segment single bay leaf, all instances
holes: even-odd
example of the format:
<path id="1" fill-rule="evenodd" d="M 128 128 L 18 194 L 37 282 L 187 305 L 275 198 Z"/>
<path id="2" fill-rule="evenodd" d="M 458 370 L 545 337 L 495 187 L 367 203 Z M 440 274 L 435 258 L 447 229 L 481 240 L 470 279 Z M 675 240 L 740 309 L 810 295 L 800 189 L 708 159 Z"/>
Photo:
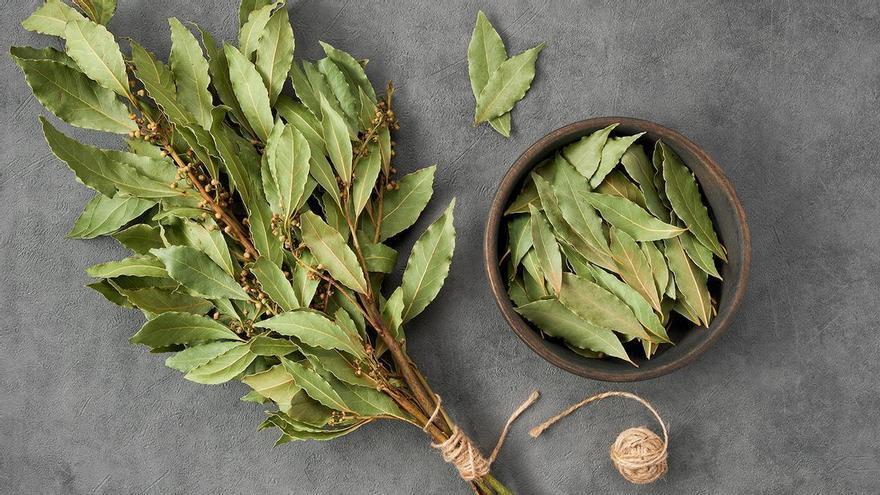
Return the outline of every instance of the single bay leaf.
<path id="1" fill-rule="evenodd" d="M 256 327 L 270 329 L 282 335 L 292 336 L 297 338 L 306 344 L 330 350 L 337 349 L 344 351 L 354 356 L 363 357 L 364 351 L 361 345 L 355 343 L 349 334 L 325 316 L 317 312 L 309 310 L 298 310 L 281 314 L 254 324 Z"/>
<path id="2" fill-rule="evenodd" d="M 212 118 L 213 100 L 208 88 L 210 83 L 208 62 L 204 57 L 202 50 L 193 34 L 178 19 L 171 17 L 169 21 L 171 29 L 172 45 L 169 61 L 176 85 L 178 100 L 188 111 L 203 129 L 208 130 L 212 128 Z"/>
<path id="3" fill-rule="evenodd" d="M 233 348 L 241 346 L 241 342 L 230 340 L 216 341 L 189 347 L 173 355 L 166 359 L 165 364 L 168 367 L 186 373 L 193 369 L 205 364 L 223 354 Z"/>
<path id="4" fill-rule="evenodd" d="M 688 257 L 702 270 L 708 274 L 720 280 L 723 280 L 715 265 L 712 251 L 699 242 L 689 231 L 681 235 L 682 244 Z"/>
<path id="5" fill-rule="evenodd" d="M 666 185 L 666 193 L 677 217 L 681 219 L 699 242 L 708 248 L 718 257 L 726 261 L 726 251 L 719 241 L 708 212 L 707 208 L 703 202 L 699 187 L 693 174 L 681 161 L 677 154 L 664 143 L 659 142 L 663 158 L 663 175 Z"/>
<path id="6" fill-rule="evenodd" d="M 135 66 L 135 74 L 144 86 L 147 92 L 164 112 L 167 117 L 175 124 L 184 125 L 194 121 L 193 117 L 178 99 L 177 92 L 172 71 L 162 63 L 150 52 L 134 41 L 129 40 L 132 52 L 132 60 Z"/>
<path id="7" fill-rule="evenodd" d="M 655 170 L 650 159 L 646 155 L 644 149 L 641 145 L 636 144 L 629 147 L 620 160 L 626 171 L 639 186 L 644 198 L 645 202 L 644 206 L 656 217 L 665 222 L 670 222 L 669 212 L 664 205 L 655 185 L 654 178 Z"/>
<path id="8" fill-rule="evenodd" d="M 665 254 L 669 268 L 674 275 L 679 301 L 683 302 L 693 309 L 693 313 L 697 316 L 704 326 L 709 326 L 713 311 L 711 299 L 707 285 L 707 274 L 701 270 L 688 258 L 680 238 L 673 238 L 665 241 Z"/>
<path id="9" fill-rule="evenodd" d="M 309 174 L 309 160 L 311 155 L 309 145 L 304 136 L 292 125 L 283 125 L 283 130 L 277 135 L 273 132 L 273 137 L 277 137 L 277 142 L 267 144 L 267 158 L 270 170 L 278 191 L 282 218 L 286 219 L 292 216 L 302 197 Z"/>
<path id="10" fill-rule="evenodd" d="M 348 287 L 361 293 L 367 293 L 366 281 L 356 256 L 336 229 L 331 227 L 312 212 L 306 212 L 301 215 L 302 233 L 302 239 L 318 262 L 324 265 L 329 273 L 337 280 Z"/>
<path id="11" fill-rule="evenodd" d="M 612 254 L 618 266 L 617 271 L 624 281 L 645 297 L 654 309 L 660 312 L 660 298 L 657 290 L 651 265 L 634 239 L 625 232 L 612 226 L 610 232 Z"/>
<path id="12" fill-rule="evenodd" d="M 625 232 L 636 240 L 643 241 L 659 240 L 674 237 L 685 231 L 684 229 L 662 222 L 636 204 L 624 198 L 598 193 L 586 193 L 580 197 L 580 200 L 585 201 L 598 210 L 608 223 Z"/>
<path id="13" fill-rule="evenodd" d="M 533 48 L 529 49 L 502 62 L 490 76 L 479 96 L 477 102 L 474 121 L 478 124 L 498 117 L 509 112 L 517 102 L 523 98 L 530 87 L 535 75 L 535 65 L 538 55 L 544 47 L 543 43 Z"/>
<path id="14" fill-rule="evenodd" d="M 594 175 L 600 164 L 602 156 L 602 151 L 607 141 L 610 134 L 618 124 L 614 123 L 607 127 L 594 132 L 567 146 L 562 150 L 562 154 L 565 158 L 584 178 L 589 179 Z"/>
<path id="15" fill-rule="evenodd" d="M 348 407 L 357 415 L 363 417 L 389 416 L 399 418 L 409 418 L 394 402 L 389 396 L 384 393 L 371 388 L 345 383 L 338 380 L 334 380 L 333 386 Z"/>
<path id="16" fill-rule="evenodd" d="M 289 19 L 289 15 L 286 6 L 276 10 L 271 16 L 256 47 L 256 68 L 261 75 L 269 92 L 270 103 L 274 104 L 281 92 L 288 75 L 293 59 L 295 42 L 294 35 Z"/>
<path id="17" fill-rule="evenodd" d="M 21 23 L 25 30 L 53 36 L 65 37 L 66 25 L 72 21 L 85 20 L 81 13 L 60 0 L 48 0 Z"/>
<path id="18" fill-rule="evenodd" d="M 375 92 L 361 65 L 353 56 L 342 50 L 335 48 L 327 43 L 323 42 L 319 42 L 327 57 L 334 62 L 345 74 L 350 83 L 355 86 L 366 95 L 371 102 L 375 103 L 377 99 Z"/>
<path id="19" fill-rule="evenodd" d="M 524 213 L 529 213 L 529 206 L 533 205 L 540 210 L 542 209 L 536 187 L 530 174 L 525 180 L 518 195 L 511 203 L 505 211 L 504 215 L 510 215 Z"/>
<path id="20" fill-rule="evenodd" d="M 239 50 L 242 55 L 250 60 L 252 55 L 257 48 L 259 41 L 265 30 L 273 11 L 278 4 L 277 2 L 271 2 L 252 11 L 248 15 L 247 21 L 242 25 L 239 31 Z"/>
<path id="21" fill-rule="evenodd" d="M 195 294 L 208 298 L 223 298 L 249 300 L 249 297 L 239 284 L 207 255 L 189 246 L 171 246 L 166 248 L 150 250 L 153 254 L 162 260 L 170 276 L 186 287 Z"/>
<path id="22" fill-rule="evenodd" d="M 339 208 L 342 203 L 338 182 L 329 162 L 322 152 L 318 151 L 312 147 L 312 152 L 310 158 L 310 175 L 324 190 Z"/>
<path id="23" fill-rule="evenodd" d="M 669 282 L 670 273 L 664 256 L 660 249 L 655 244 L 655 242 L 642 242 L 641 248 L 646 258 L 651 266 L 658 292 L 662 296 L 665 292 Z"/>
<path id="24" fill-rule="evenodd" d="M 126 296 L 133 305 L 141 309 L 157 315 L 168 312 L 189 313 L 197 315 L 203 315 L 213 308 L 212 304 L 205 299 L 178 292 L 157 288 L 147 288 L 131 290 L 121 290 L 122 294 Z"/>
<path id="25" fill-rule="evenodd" d="M 350 411 L 350 409 L 339 395 L 331 386 L 328 382 L 315 371 L 306 367 L 299 363 L 282 358 L 282 363 L 287 370 L 293 375 L 296 382 L 310 397 L 319 402 L 325 406 L 335 410 Z"/>
<path id="26" fill-rule="evenodd" d="M 528 251 L 533 245 L 531 234 L 530 216 L 526 215 L 516 215 L 508 221 L 508 234 L 509 238 L 508 243 L 512 265 L 514 269 L 511 274 L 511 278 L 515 274 L 516 268 L 520 263 Z"/>
<path id="27" fill-rule="evenodd" d="M 16 56 L 14 51 L 13 58 L 23 71 L 27 81 L 38 101 L 60 119 L 72 125 L 84 128 L 122 134 L 136 130 L 137 126 L 128 117 L 128 112 L 124 104 L 118 100 L 114 92 L 96 84 L 77 69 L 64 63 L 51 60 L 24 59 Z"/>
<path id="28" fill-rule="evenodd" d="M 620 161 L 621 158 L 625 152 L 637 139 L 641 137 L 644 133 L 639 133 L 632 136 L 616 137 L 612 137 L 607 140 L 602 150 L 602 156 L 598 168 L 595 173 L 590 179 L 590 185 L 594 188 L 598 187 L 606 177 Z"/>
<path id="29" fill-rule="evenodd" d="M 153 348 L 157 348 L 177 344 L 185 344 L 189 345 L 220 340 L 241 340 L 237 335 L 224 325 L 206 317 L 188 313 L 166 312 L 146 322 L 143 326 L 129 341 L 134 344 L 143 344 Z"/>
<path id="30" fill-rule="evenodd" d="M 137 224 L 117 232 L 111 236 L 127 248 L 138 254 L 148 254 L 151 249 L 164 247 L 158 227 L 154 227 L 146 224 Z"/>
<path id="31" fill-rule="evenodd" d="M 599 213 L 588 203 L 580 198 L 590 192 L 588 180 L 578 173 L 564 158 L 557 156 L 555 161 L 560 162 L 557 168 L 557 173 L 553 183 L 559 206 L 564 218 L 578 235 L 598 253 L 599 258 L 591 261 L 614 270 L 614 264 L 611 258 L 611 253 Z"/>
<path id="32" fill-rule="evenodd" d="M 112 303 L 118 306 L 128 308 L 133 308 L 133 307 L 129 300 L 117 290 L 117 288 L 107 279 L 101 279 L 85 286 L 94 290 L 103 296 Z"/>
<path id="33" fill-rule="evenodd" d="M 382 243 L 378 243 L 364 242 L 367 240 L 361 240 L 360 243 L 361 250 L 368 270 L 372 273 L 392 273 L 395 267 L 398 255 L 396 250 Z"/>
<path id="34" fill-rule="evenodd" d="M 128 97 L 130 94 L 124 61 L 114 37 L 104 26 L 85 19 L 79 20 L 70 20 L 65 27 L 64 37 L 66 42 L 66 52 L 77 64 L 88 77 L 102 86 L 115 92 L 121 96 Z"/>
<path id="35" fill-rule="evenodd" d="M 535 253 L 542 272 L 544 277 L 551 286 L 557 295 L 560 293 L 562 282 L 562 262 L 558 244 L 549 223 L 542 213 L 532 206 L 530 211 L 531 217 L 531 230 Z"/>
<path id="36" fill-rule="evenodd" d="M 274 124 L 269 98 L 268 91 L 258 71 L 246 56 L 230 45 L 224 45 L 224 52 L 229 65 L 229 76 L 235 96 L 245 117 L 258 138 L 262 141 L 266 141 Z"/>
<path id="37" fill-rule="evenodd" d="M 320 99 L 322 131 L 327 152 L 333 165 L 339 176 L 345 183 L 350 182 L 352 174 L 352 147 L 348 131 L 347 125 L 340 114 L 336 112 L 322 93 Z"/>
<path id="38" fill-rule="evenodd" d="M 369 200 L 372 194 L 381 169 L 381 157 L 377 145 L 370 145 L 368 154 L 360 159 L 355 166 L 353 183 L 351 191 L 351 205 L 354 215 L 354 219 L 358 217 Z"/>
<path id="39" fill-rule="evenodd" d="M 86 269 L 86 272 L 89 276 L 97 278 L 113 278 L 121 276 L 146 277 L 165 277 L 168 275 L 162 262 L 154 256 L 148 255 L 135 255 L 121 260 L 108 262 L 94 265 Z"/>
<path id="40" fill-rule="evenodd" d="M 354 363 L 349 360 L 344 353 L 337 350 L 328 350 L 316 347 L 307 346 L 302 349 L 303 352 L 316 369 L 322 369 L 328 372 L 337 379 L 343 382 L 355 385 L 375 388 L 378 384 L 365 373 L 356 368 Z"/>
<path id="41" fill-rule="evenodd" d="M 482 11 L 478 11 L 476 22 L 468 49 L 468 68 L 471 86 L 475 101 L 479 101 L 479 96 L 491 76 L 502 62 L 507 61 L 507 51 L 500 36 L 488 20 Z M 489 121 L 493 128 L 505 137 L 509 137 L 510 129 L 510 117 L 509 112 Z"/>
<path id="42" fill-rule="evenodd" d="M 278 99 L 275 104 L 275 109 L 279 116 L 283 118 L 285 122 L 294 126 L 306 139 L 309 143 L 312 156 L 319 154 L 323 155 L 325 150 L 322 133 L 323 133 L 322 127 L 320 122 L 315 116 L 302 102 L 296 101 L 285 95 L 279 95 Z"/>
<path id="43" fill-rule="evenodd" d="M 289 76 L 296 95 L 299 99 L 317 118 L 321 117 L 322 113 L 320 105 L 319 93 L 313 88 L 305 72 L 306 62 L 302 62 L 302 67 L 295 60 L 291 66 Z"/>
<path id="44" fill-rule="evenodd" d="M 10 49 L 10 56 L 16 59 L 31 61 L 48 61 L 58 63 L 79 71 L 79 69 L 74 60 L 65 53 L 52 47 L 47 47 L 39 48 L 24 46 L 12 46 Z"/>
<path id="45" fill-rule="evenodd" d="M 612 331 L 593 325 L 581 318 L 556 299 L 546 299 L 537 301 L 518 307 L 516 310 L 545 333 L 551 336 L 560 338 L 577 347 L 603 353 L 626 361 L 631 362 L 619 339 Z"/>
<path id="46" fill-rule="evenodd" d="M 116 10 L 116 0 L 73 0 L 94 22 L 105 25 L 109 22 Z"/>
<path id="47" fill-rule="evenodd" d="M 328 58 L 324 58 L 317 62 L 317 68 L 323 74 L 332 95 L 336 99 L 345 118 L 348 123 L 357 122 L 360 114 L 360 102 L 355 86 L 350 85 L 348 80 L 345 74 L 335 62 Z"/>
<path id="48" fill-rule="evenodd" d="M 641 324 L 653 335 L 664 342 L 670 342 L 665 328 L 646 299 L 637 291 L 613 275 L 599 268 L 592 269 L 592 275 L 597 284 L 603 287 L 615 295 L 628 305 Z"/>
<path id="49" fill-rule="evenodd" d="M 139 216 L 155 204 L 155 202 L 122 195 L 111 198 L 98 194 L 88 202 L 83 212 L 77 219 L 72 230 L 67 234 L 67 238 L 78 239 L 89 239 L 112 233 Z"/>
<path id="50" fill-rule="evenodd" d="M 192 369 L 183 378 L 197 383 L 206 384 L 217 384 L 226 382 L 234 378 L 244 372 L 257 357 L 256 354 L 252 353 L 246 344 L 241 344 L 228 350 L 224 353 L 202 365 Z"/>
<path id="51" fill-rule="evenodd" d="M 431 166 L 406 175 L 398 181 L 399 188 L 385 192 L 383 197 L 381 225 L 375 227 L 380 231 L 379 240 L 385 240 L 405 230 L 414 224 L 432 196 L 436 166 Z"/>
<path id="52" fill-rule="evenodd" d="M 234 276 L 237 270 L 238 266 L 233 260 L 224 236 L 219 229 L 209 230 L 201 223 L 192 221 L 182 221 L 182 233 L 186 244 L 206 254 L 230 276 Z"/>
<path id="53" fill-rule="evenodd" d="M 300 307 L 300 304 L 290 282 L 285 276 L 281 269 L 273 262 L 267 258 L 261 258 L 249 266 L 250 271 L 255 275 L 263 290 L 269 297 L 273 301 L 280 306 L 283 311 L 291 311 Z"/>
<path id="54" fill-rule="evenodd" d="M 302 307 L 309 307 L 313 299 L 319 283 L 319 279 L 311 277 L 311 271 L 301 264 L 313 267 L 317 265 L 317 261 L 308 249 L 304 249 L 299 258 L 302 263 L 290 261 L 289 262 L 293 267 L 293 276 L 292 285 L 297 298 Z"/>
<path id="55" fill-rule="evenodd" d="M 298 345 L 293 343 L 288 339 L 282 339 L 269 337 L 265 335 L 258 335 L 250 340 L 249 344 L 252 352 L 258 355 L 265 356 L 273 356 L 282 357 L 287 355 L 300 349 Z"/>
<path id="56" fill-rule="evenodd" d="M 279 408 L 289 407 L 294 397 L 301 389 L 295 382 L 294 378 L 283 365 L 278 364 L 262 372 L 246 376 L 242 378 L 242 382 L 250 386 L 255 392 L 279 405 Z M 253 353 L 253 344 L 250 349 Z"/>
<path id="57" fill-rule="evenodd" d="M 638 187 L 634 184 L 620 171 L 615 170 L 606 176 L 604 181 L 597 187 L 596 192 L 609 195 L 625 198 L 643 208 L 647 208 L 644 195 Z"/>
<path id="58" fill-rule="evenodd" d="M 390 333 L 394 336 L 397 341 L 404 342 L 404 337 L 402 325 L 403 321 L 403 314 L 404 306 L 402 289 L 399 286 L 385 302 L 381 309 L 381 315 Z"/>
<path id="59" fill-rule="evenodd" d="M 276 0 L 242 0 L 239 4 L 239 29 L 246 24 L 251 13 L 260 9 L 267 5 L 276 3 Z"/>
<path id="60" fill-rule="evenodd" d="M 629 336 L 649 340 L 654 339 L 645 330 L 630 308 L 614 294 L 593 282 L 566 272 L 563 276 L 562 289 L 558 299 L 570 310 L 593 325 Z"/>
<path id="61" fill-rule="evenodd" d="M 515 306 L 522 306 L 532 301 L 530 299 L 525 289 L 523 281 L 521 277 L 517 277 L 510 282 L 508 289 L 508 295 Z"/>
<path id="62" fill-rule="evenodd" d="M 238 101 L 231 81 L 230 74 L 229 63 L 224 50 L 218 49 L 216 43 L 209 33 L 200 29 L 204 45 L 209 56 L 209 73 L 211 77 L 211 82 L 214 89 L 223 105 L 228 109 L 231 119 L 248 131 L 253 132 L 245 117 Z M 216 115 L 213 120 L 215 128 L 219 119 Z"/>
<path id="63" fill-rule="evenodd" d="M 401 288 L 404 308 L 402 314 L 402 323 L 408 321 L 423 311 L 437 295 L 442 287 L 448 274 L 455 245 L 454 213 L 455 200 L 453 200 L 442 215 L 430 226 L 426 230 L 414 245 L 402 278 Z"/>

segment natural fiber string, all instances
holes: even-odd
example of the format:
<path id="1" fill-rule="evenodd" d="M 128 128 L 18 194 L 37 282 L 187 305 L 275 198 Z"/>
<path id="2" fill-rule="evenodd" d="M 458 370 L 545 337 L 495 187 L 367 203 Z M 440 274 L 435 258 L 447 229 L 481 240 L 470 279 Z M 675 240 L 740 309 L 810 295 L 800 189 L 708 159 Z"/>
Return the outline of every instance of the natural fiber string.
<path id="1" fill-rule="evenodd" d="M 613 464 L 623 477 L 634 484 L 645 484 L 653 482 L 663 476 L 667 471 L 668 430 L 659 414 L 650 403 L 638 396 L 627 392 L 611 391 L 594 395 L 572 406 L 532 429 L 529 434 L 535 438 L 552 425 L 585 405 L 611 397 L 621 397 L 628 398 L 638 401 L 650 411 L 661 425 L 663 436 L 662 440 L 652 431 L 644 426 L 627 429 L 620 434 L 610 448 L 610 456 Z"/>
<path id="2" fill-rule="evenodd" d="M 511 415 L 507 421 L 491 454 L 488 459 L 484 457 L 468 436 L 456 425 L 452 424 L 452 434 L 448 439 L 440 443 L 431 443 L 432 447 L 439 450 L 445 462 L 452 464 L 456 467 L 461 477 L 468 482 L 483 477 L 489 473 L 491 465 L 497 457 L 513 422 L 541 396 L 536 389 Z M 434 422 L 440 409 L 441 400 L 439 395 L 435 395 L 437 402 L 433 413 L 424 426 L 425 430 Z"/>

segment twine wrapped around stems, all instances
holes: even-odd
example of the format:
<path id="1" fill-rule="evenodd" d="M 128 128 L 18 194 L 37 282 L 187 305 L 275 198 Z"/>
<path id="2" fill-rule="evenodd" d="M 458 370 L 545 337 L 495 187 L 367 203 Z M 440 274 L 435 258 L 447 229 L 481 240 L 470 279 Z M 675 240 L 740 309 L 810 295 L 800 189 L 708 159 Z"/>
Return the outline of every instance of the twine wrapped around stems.
<path id="1" fill-rule="evenodd" d="M 620 434 L 610 448 L 610 455 L 613 465 L 624 478 L 634 484 L 646 484 L 655 481 L 664 475 L 668 469 L 667 459 L 668 439 L 668 432 L 665 424 L 659 414 L 650 403 L 635 394 L 619 391 L 611 391 L 593 395 L 580 402 L 575 404 L 531 430 L 530 435 L 536 439 L 541 433 L 554 424 L 585 405 L 611 397 L 622 397 L 636 400 L 646 407 L 655 417 L 662 427 L 663 439 L 645 426 L 630 428 Z"/>

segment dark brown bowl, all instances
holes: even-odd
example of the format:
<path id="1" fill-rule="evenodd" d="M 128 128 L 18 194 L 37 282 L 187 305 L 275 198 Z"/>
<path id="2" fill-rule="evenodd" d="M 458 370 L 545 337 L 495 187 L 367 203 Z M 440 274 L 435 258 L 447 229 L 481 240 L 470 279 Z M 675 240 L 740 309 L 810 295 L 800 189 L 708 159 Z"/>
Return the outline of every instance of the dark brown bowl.
<path id="1" fill-rule="evenodd" d="M 659 377 L 689 364 L 710 347 L 730 324 L 744 296 L 750 266 L 750 235 L 744 211 L 732 186 L 713 159 L 695 144 L 677 132 L 649 121 L 622 117 L 602 117 L 577 122 L 553 131 L 527 149 L 504 176 L 493 200 L 485 232 L 484 259 L 490 286 L 500 310 L 513 330 L 530 348 L 555 366 L 587 378 L 608 381 L 638 381 Z M 633 357 L 638 367 L 613 359 L 590 359 L 578 355 L 556 342 L 546 339 L 516 312 L 507 294 L 507 287 L 499 264 L 500 254 L 506 250 L 507 236 L 503 229 L 503 213 L 517 193 L 523 180 L 536 165 L 562 147 L 590 133 L 616 122 L 620 124 L 614 132 L 622 134 L 646 133 L 639 142 L 652 143 L 660 139 L 673 148 L 695 175 L 707 200 L 719 235 L 728 252 L 729 262 L 722 267 L 723 282 L 716 287 L 713 295 L 718 301 L 718 315 L 713 319 L 709 328 L 696 328 L 684 319 L 671 327 L 669 333 L 676 345 L 663 347 L 650 360 Z"/>

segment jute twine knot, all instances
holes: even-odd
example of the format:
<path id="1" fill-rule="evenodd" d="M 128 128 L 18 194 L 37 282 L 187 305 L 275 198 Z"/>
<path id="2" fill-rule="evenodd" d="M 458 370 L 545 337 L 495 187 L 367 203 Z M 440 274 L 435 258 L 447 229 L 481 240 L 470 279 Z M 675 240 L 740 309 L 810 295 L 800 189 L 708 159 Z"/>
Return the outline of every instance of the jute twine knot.
<path id="1" fill-rule="evenodd" d="M 452 424 L 452 433 L 449 438 L 440 443 L 431 443 L 432 447 L 440 451 L 444 461 L 455 466 L 462 478 L 467 481 L 473 481 L 489 474 L 491 465 L 495 460 L 503 445 L 512 423 L 532 404 L 539 398 L 540 394 L 537 390 L 530 395 L 528 399 L 513 412 L 507 421 L 490 456 L 485 458 L 467 435 L 456 425 Z M 423 428 L 424 431 L 434 422 L 440 410 L 441 400 L 440 395 L 435 395 L 436 401 L 435 409 Z"/>
<path id="2" fill-rule="evenodd" d="M 635 484 L 646 484 L 655 481 L 664 475 L 668 469 L 667 459 L 668 441 L 668 434 L 666 426 L 662 419 L 650 403 L 638 396 L 627 392 L 612 391 L 596 394 L 568 408 L 530 431 L 530 435 L 535 438 L 552 425 L 585 405 L 611 397 L 621 397 L 633 399 L 644 405 L 655 417 L 662 427 L 663 439 L 645 426 L 630 428 L 620 434 L 610 448 L 610 456 L 613 464 L 620 474 L 627 480 Z"/>

